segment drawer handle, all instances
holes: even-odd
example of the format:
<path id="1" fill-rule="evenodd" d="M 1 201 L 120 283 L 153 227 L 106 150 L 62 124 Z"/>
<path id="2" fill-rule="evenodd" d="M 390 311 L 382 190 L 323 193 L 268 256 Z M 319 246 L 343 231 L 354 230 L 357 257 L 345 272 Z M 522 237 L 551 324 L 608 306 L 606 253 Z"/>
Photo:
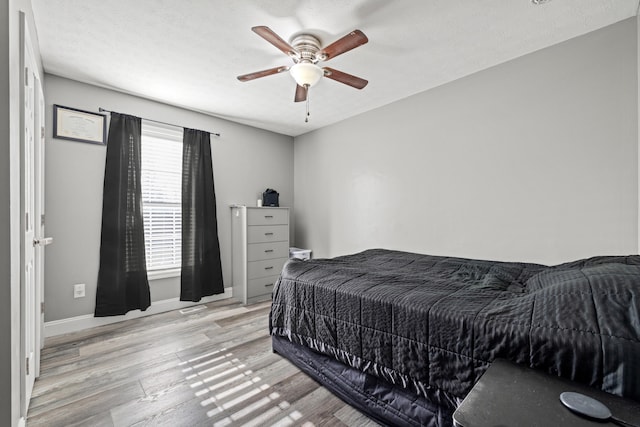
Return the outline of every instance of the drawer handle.
<path id="1" fill-rule="evenodd" d="M 268 249 L 263 252 L 268 253 L 274 252 L 274 250 L 272 249 Z"/>
<path id="2" fill-rule="evenodd" d="M 264 216 L 266 220 L 268 218 L 273 218 L 273 215 L 266 215 Z"/>
<path id="3" fill-rule="evenodd" d="M 272 266 L 268 266 L 270 267 L 265 267 L 265 270 L 269 270 L 275 268 Z"/>
<path id="4" fill-rule="evenodd" d="M 269 236 L 275 234 L 272 232 L 268 233 L 265 233 L 265 236 Z"/>
<path id="5" fill-rule="evenodd" d="M 266 287 L 270 287 L 273 286 L 273 283 L 271 283 L 263 285 Z"/>

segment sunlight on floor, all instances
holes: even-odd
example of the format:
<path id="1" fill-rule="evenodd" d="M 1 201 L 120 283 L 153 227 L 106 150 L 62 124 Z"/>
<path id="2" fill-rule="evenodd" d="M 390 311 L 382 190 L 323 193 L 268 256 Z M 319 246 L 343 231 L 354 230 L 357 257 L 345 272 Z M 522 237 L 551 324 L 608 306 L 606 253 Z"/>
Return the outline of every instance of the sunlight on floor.
<path id="1" fill-rule="evenodd" d="M 290 403 L 283 399 L 280 393 L 274 392 L 268 393 L 271 386 L 251 370 L 245 370 L 246 364 L 227 350 L 223 348 L 193 358 L 180 364 L 192 389 L 195 389 L 195 396 L 201 399 L 200 405 L 204 408 L 208 408 L 207 415 L 213 422 L 213 427 L 222 427 L 231 425 L 256 426 L 290 426 L 295 424 L 300 425 L 303 414 L 292 408 Z M 301 425 L 305 427 L 314 427 L 313 423 L 307 422 Z"/>

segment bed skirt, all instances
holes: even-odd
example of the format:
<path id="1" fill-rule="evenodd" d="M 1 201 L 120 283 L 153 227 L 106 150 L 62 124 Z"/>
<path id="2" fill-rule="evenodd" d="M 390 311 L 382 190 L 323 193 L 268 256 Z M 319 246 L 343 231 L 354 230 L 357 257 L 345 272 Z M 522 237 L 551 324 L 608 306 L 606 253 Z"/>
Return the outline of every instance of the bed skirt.
<path id="1" fill-rule="evenodd" d="M 455 408 L 448 407 L 444 408 L 432 402 L 422 396 L 418 396 L 403 388 L 394 385 L 382 379 L 347 366 L 328 356 L 316 352 L 308 348 L 292 343 L 286 338 L 273 335 L 272 340 L 273 351 L 283 356 L 308 375 L 321 384 L 345 402 L 361 411 L 370 418 L 385 425 L 442 427 L 449 427 L 453 425 L 452 416 Z"/>

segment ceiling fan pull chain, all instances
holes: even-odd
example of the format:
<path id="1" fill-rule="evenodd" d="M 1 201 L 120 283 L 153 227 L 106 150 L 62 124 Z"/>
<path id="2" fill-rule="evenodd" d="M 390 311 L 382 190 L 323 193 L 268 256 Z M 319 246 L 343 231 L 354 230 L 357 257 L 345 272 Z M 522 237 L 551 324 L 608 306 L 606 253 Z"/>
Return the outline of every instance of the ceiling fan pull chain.
<path id="1" fill-rule="evenodd" d="M 306 106 L 306 113 L 305 122 L 306 124 L 309 120 L 310 113 L 309 110 L 309 103 L 310 95 L 309 97 L 310 92 L 309 89 L 309 85 L 305 85 L 306 91 L 307 89 Z"/>

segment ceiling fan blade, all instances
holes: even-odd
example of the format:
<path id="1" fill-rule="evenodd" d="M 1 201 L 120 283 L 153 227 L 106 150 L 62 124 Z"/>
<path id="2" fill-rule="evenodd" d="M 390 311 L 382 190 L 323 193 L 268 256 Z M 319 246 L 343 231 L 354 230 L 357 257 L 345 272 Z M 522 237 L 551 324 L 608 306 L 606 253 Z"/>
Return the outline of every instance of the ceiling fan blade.
<path id="1" fill-rule="evenodd" d="M 289 67 L 285 66 L 280 66 L 282 67 L 277 67 L 269 69 L 238 76 L 237 79 L 243 82 L 249 81 L 255 79 L 271 75 L 280 73 L 289 70 Z"/>
<path id="2" fill-rule="evenodd" d="M 362 31 L 356 29 L 345 36 L 326 47 L 321 51 L 320 55 L 323 56 L 325 61 L 326 61 L 348 51 L 367 43 L 368 39 Z"/>
<path id="3" fill-rule="evenodd" d="M 256 26 L 252 28 L 252 32 L 253 31 L 257 34 L 280 50 L 287 55 L 292 56 L 297 56 L 296 50 L 288 43 L 281 38 L 267 26 Z"/>
<path id="4" fill-rule="evenodd" d="M 327 67 L 324 67 L 324 76 L 339 82 L 353 87 L 357 89 L 361 89 L 365 87 L 368 83 L 368 81 L 353 75 Z"/>
<path id="5" fill-rule="evenodd" d="M 298 85 L 297 84 L 294 100 L 294 102 L 301 102 L 306 100 L 307 98 L 307 93 L 308 89 L 305 87 Z"/>

